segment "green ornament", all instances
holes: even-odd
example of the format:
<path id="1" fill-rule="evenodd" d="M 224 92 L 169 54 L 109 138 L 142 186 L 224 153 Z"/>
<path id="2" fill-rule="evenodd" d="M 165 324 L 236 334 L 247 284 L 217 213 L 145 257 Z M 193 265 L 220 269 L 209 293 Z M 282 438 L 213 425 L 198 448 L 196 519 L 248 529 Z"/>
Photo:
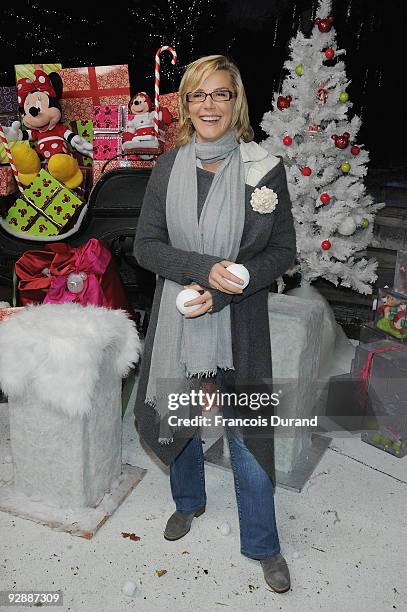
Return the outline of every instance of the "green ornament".
<path id="1" fill-rule="evenodd" d="M 351 167 L 351 165 L 347 162 L 343 162 L 340 167 L 341 169 L 344 173 L 348 173 L 350 171 Z"/>
<path id="2" fill-rule="evenodd" d="M 348 101 L 349 99 L 349 94 L 345 91 L 344 91 L 340 93 L 339 98 L 340 102 L 344 103 Z"/>
<path id="3" fill-rule="evenodd" d="M 304 65 L 300 64 L 298 65 L 297 65 L 295 69 L 295 73 L 299 76 L 302 75 L 303 71 L 303 66 Z"/>
<path id="4" fill-rule="evenodd" d="M 369 225 L 369 220 L 367 218 L 363 218 L 361 221 L 361 226 L 363 229 L 367 229 Z"/>

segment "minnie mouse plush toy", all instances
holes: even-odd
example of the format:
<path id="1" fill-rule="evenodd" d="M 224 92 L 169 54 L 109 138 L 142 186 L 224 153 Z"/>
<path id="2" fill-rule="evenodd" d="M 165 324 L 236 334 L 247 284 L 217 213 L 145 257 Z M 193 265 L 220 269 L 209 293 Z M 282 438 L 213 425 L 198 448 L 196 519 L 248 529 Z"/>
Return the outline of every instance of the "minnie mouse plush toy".
<path id="1" fill-rule="evenodd" d="M 154 115 L 153 106 L 150 97 L 144 92 L 139 92 L 131 98 L 128 106 L 130 114 L 134 117 L 128 121 L 122 137 L 123 141 L 122 147 L 124 152 L 134 148 L 157 148 L 159 144 L 156 138 L 154 128 Z M 158 119 L 162 127 L 171 123 L 172 119 L 172 115 L 165 106 L 158 112 Z"/>
<path id="2" fill-rule="evenodd" d="M 48 74 L 41 70 L 35 70 L 33 79 L 22 78 L 17 81 L 18 101 L 24 124 L 28 131 L 23 133 L 20 128 L 20 122 L 14 122 L 11 127 L 3 129 L 8 139 L 17 141 L 24 140 L 36 141 L 36 150 L 22 143 L 16 144 L 13 149 L 13 160 L 23 185 L 29 185 L 41 168 L 40 158 L 47 160 L 47 168 L 50 173 L 67 187 L 72 189 L 77 187 L 83 182 L 83 175 L 79 168 L 77 160 L 72 156 L 70 145 L 82 154 L 92 158 L 92 144 L 87 142 L 83 137 L 76 135 L 61 123 L 62 113 L 59 100 L 62 94 L 63 87 L 62 80 L 59 74 L 55 72 Z"/>

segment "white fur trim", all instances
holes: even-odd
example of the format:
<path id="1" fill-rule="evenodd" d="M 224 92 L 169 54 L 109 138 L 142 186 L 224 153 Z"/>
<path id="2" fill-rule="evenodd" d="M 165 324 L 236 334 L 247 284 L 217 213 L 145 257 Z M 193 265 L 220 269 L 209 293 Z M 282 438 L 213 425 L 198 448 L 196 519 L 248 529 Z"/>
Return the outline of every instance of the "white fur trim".
<path id="1" fill-rule="evenodd" d="M 120 377 L 126 376 L 133 363 L 138 362 L 141 351 L 141 344 L 135 325 L 123 311 L 92 306 L 82 307 L 78 303 L 30 305 L 0 325 L 0 386 L 6 394 L 16 400 L 29 397 L 35 402 L 48 405 L 52 409 L 61 410 L 72 417 L 89 414 L 92 408 L 92 398 L 99 375 L 99 368 L 106 350 L 110 352 L 112 370 Z"/>

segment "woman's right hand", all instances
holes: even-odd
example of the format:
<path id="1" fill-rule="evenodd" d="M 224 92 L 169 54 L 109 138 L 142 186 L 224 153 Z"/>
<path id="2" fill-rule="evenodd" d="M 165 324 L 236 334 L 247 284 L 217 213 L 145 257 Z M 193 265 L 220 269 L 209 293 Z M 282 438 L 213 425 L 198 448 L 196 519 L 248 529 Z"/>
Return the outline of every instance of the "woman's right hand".
<path id="1" fill-rule="evenodd" d="M 226 269 L 229 266 L 235 262 L 224 260 L 213 265 L 209 274 L 208 280 L 210 287 L 229 294 L 241 294 L 244 290 L 228 282 L 226 278 L 239 284 L 243 284 L 243 281 L 238 277 L 233 274 Z"/>

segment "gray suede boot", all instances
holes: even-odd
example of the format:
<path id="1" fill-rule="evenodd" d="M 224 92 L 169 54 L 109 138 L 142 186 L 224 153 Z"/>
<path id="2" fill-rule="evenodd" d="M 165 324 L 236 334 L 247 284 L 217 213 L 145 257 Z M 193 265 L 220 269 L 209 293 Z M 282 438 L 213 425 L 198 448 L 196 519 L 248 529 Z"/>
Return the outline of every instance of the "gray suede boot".
<path id="1" fill-rule="evenodd" d="M 262 566 L 265 580 L 268 585 L 275 591 L 279 593 L 285 592 L 290 589 L 290 573 L 286 562 L 283 556 L 280 553 L 268 559 L 259 561 Z"/>
<path id="2" fill-rule="evenodd" d="M 177 540 L 181 538 L 187 534 L 190 530 L 192 522 L 194 517 L 198 517 L 202 515 L 205 511 L 205 506 L 198 510 L 194 513 L 190 514 L 183 514 L 176 511 L 172 514 L 167 523 L 164 533 L 164 538 L 171 541 Z"/>

